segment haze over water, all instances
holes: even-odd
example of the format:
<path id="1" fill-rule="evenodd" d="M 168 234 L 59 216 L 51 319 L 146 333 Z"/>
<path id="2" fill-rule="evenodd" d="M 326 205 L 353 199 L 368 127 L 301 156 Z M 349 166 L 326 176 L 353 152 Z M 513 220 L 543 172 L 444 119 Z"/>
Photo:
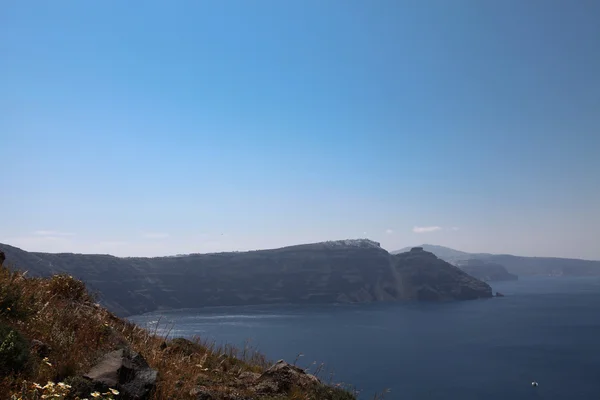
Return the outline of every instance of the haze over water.
<path id="1" fill-rule="evenodd" d="M 324 362 L 335 371 L 334 381 L 350 382 L 363 391 L 360 399 L 370 399 L 373 393 L 388 388 L 392 389 L 385 399 L 499 399 L 598 399 L 600 390 L 600 278 L 537 278 L 496 284 L 493 288 L 505 292 L 506 297 L 479 301 L 456 302 L 443 304 L 376 304 L 301 306 L 290 305 L 231 307 L 153 313 L 130 318 L 141 325 L 150 324 L 161 316 L 161 324 L 172 324 L 174 336 L 194 336 L 242 345 L 247 339 L 273 360 L 283 358 L 292 363 L 299 353 L 304 353 L 297 364 L 307 368 L 313 361 Z M 539 381 L 539 387 L 533 389 L 531 381 Z M 325 372 L 321 377 L 328 380 L 330 376 Z"/>

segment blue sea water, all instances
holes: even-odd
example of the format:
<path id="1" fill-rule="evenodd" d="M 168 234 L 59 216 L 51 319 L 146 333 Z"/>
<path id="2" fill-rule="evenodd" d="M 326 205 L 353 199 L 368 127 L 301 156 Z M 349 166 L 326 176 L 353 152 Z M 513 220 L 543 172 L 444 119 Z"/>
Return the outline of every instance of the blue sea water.
<path id="1" fill-rule="evenodd" d="M 531 278 L 493 284 L 494 289 L 503 292 L 507 297 L 483 300 L 437 304 L 401 303 L 310 306 L 284 305 L 211 308 L 150 313 L 129 319 L 143 326 L 151 326 L 160 320 L 161 326 L 171 328 L 171 335 L 189 337 L 196 335 L 220 343 L 230 343 L 243 346 L 247 340 L 273 360 L 284 358 L 292 363 L 299 353 L 303 354 L 298 363 L 302 368 L 323 362 L 335 373 L 333 381 L 351 383 L 361 390 L 361 399 L 371 399 L 374 393 L 390 388 L 385 398 L 390 400 L 423 399 L 499 400 L 534 399 L 600 399 L 600 278 Z M 532 387 L 531 381 L 538 381 L 539 387 Z M 328 380 L 330 376 L 322 373 L 321 378 Z"/>

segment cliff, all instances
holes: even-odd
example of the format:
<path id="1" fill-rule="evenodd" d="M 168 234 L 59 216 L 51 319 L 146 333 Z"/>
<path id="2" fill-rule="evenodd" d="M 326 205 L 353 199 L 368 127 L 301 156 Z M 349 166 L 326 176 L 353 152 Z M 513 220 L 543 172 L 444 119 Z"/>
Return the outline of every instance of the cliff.
<path id="1" fill-rule="evenodd" d="M 102 303 L 118 315 L 138 314 L 159 309 L 275 303 L 316 303 L 470 299 L 491 296 L 491 287 L 427 252 L 417 250 L 397 255 L 391 255 L 376 243 L 368 240 L 342 240 L 294 246 L 270 250 L 149 258 L 121 258 L 105 255 L 31 253 L 9 246 L 2 246 L 10 263 L 34 275 L 46 276 L 55 273 L 68 273 L 84 281 L 91 290 L 99 292 Z"/>
<path id="2" fill-rule="evenodd" d="M 489 285 L 467 274 L 460 269 L 438 258 L 434 254 L 417 247 L 408 252 L 398 254 L 394 256 L 396 270 L 402 283 L 402 298 L 429 301 L 460 300 L 468 300 L 492 296 L 492 291 Z"/>
<path id="3" fill-rule="evenodd" d="M 464 271 L 475 278 L 488 282 L 495 281 L 509 281 L 518 280 L 518 276 L 514 274 L 509 273 L 504 266 L 498 264 L 475 259 L 471 259 L 457 265 Z"/>

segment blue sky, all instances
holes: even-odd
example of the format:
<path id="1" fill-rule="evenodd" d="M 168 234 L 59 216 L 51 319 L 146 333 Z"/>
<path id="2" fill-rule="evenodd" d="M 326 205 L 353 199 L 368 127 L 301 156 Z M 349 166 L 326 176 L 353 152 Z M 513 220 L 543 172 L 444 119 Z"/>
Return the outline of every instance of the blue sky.
<path id="1" fill-rule="evenodd" d="M 107 253 L 118 255 L 154 255 L 263 248 L 332 239 L 368 237 L 390 250 L 422 243 L 441 244 L 463 250 L 600 259 L 600 3 L 592 1 L 377 0 L 279 1 L 63 1 L 53 2 L 7 2 L 0 7 L 0 180 L 2 184 L 0 241 L 29 250 Z"/>

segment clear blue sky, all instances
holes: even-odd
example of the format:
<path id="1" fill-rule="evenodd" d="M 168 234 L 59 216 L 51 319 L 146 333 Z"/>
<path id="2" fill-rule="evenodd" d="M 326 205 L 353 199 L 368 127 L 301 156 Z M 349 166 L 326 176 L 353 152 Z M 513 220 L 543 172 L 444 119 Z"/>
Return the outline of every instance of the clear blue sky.
<path id="1" fill-rule="evenodd" d="M 108 253 L 119 255 L 153 255 L 264 248 L 320 240 L 369 237 L 391 250 L 421 243 L 442 244 L 463 250 L 600 259 L 600 1 L 466 0 L 140 1 L 78 1 L 5 2 L 0 5 L 0 216 L 0 241 L 30 250 Z"/>

